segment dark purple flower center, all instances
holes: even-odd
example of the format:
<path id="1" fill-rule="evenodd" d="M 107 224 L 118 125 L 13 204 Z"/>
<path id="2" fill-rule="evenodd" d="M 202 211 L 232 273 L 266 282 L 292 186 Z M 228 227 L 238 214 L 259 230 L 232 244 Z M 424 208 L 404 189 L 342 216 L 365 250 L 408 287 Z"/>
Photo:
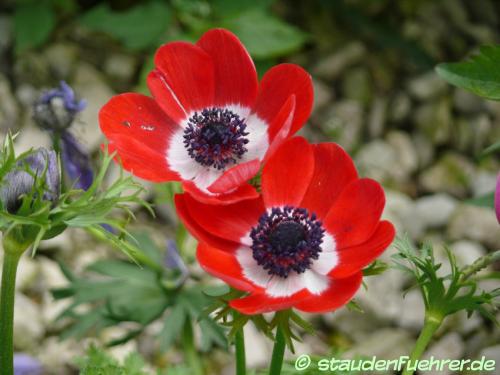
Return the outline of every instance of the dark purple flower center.
<path id="1" fill-rule="evenodd" d="M 246 137 L 249 133 L 245 132 L 246 126 L 244 119 L 240 119 L 238 115 L 227 109 L 215 108 L 205 109 L 199 114 L 197 112 L 188 120 L 188 124 L 184 132 L 184 144 L 190 156 L 199 163 L 208 167 L 213 167 L 220 170 L 237 162 L 244 154 L 248 150 L 245 146 L 249 141 Z"/>
<path id="2" fill-rule="evenodd" d="M 325 231 L 314 213 L 310 214 L 306 209 L 286 206 L 282 208 L 272 208 L 270 212 L 264 213 L 259 219 L 258 225 L 252 229 L 250 235 L 252 242 L 253 257 L 269 274 L 285 278 L 292 272 L 302 273 L 308 269 L 314 260 L 318 259 Z"/>

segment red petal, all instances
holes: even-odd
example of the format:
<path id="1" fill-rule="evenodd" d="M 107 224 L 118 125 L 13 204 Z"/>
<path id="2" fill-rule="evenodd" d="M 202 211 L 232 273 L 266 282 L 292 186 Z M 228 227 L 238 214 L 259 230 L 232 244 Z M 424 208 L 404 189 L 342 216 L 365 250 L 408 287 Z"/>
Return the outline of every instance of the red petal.
<path id="1" fill-rule="evenodd" d="M 181 104 L 187 112 L 198 110 L 208 107 L 213 106 L 214 94 L 214 66 L 212 60 L 208 54 L 199 47 L 186 42 L 173 42 L 164 45 L 157 50 L 154 60 L 155 66 L 163 75 L 169 87 L 170 87 Z"/>
<path id="2" fill-rule="evenodd" d="M 249 315 L 259 314 L 287 309 L 293 306 L 308 296 L 309 294 L 305 289 L 289 297 L 285 297 L 273 298 L 261 293 L 252 294 L 248 296 L 230 301 L 230 306 L 235 309 L 244 314 Z"/>
<path id="3" fill-rule="evenodd" d="M 157 70 L 153 70 L 148 75 L 147 80 L 147 84 L 151 92 L 157 103 L 165 113 L 169 117 L 176 123 L 180 124 L 182 120 L 186 118 L 187 114 L 170 86 L 168 84 L 164 76 Z"/>
<path id="4" fill-rule="evenodd" d="M 337 279 L 331 279 L 329 288 L 320 295 L 311 295 L 311 297 L 296 304 L 295 307 L 300 310 L 311 313 L 325 313 L 339 308 L 346 304 L 355 294 L 361 285 L 362 279 L 362 273 L 359 272 L 347 278 Z"/>
<path id="5" fill-rule="evenodd" d="M 100 128 L 107 138 L 111 139 L 113 134 L 121 134 L 132 138 L 159 153 L 165 154 L 168 147 L 168 141 L 178 127 L 179 126 L 167 116 L 152 98 L 140 94 L 130 93 L 126 93 L 112 97 L 102 108 L 99 113 Z"/>
<path id="6" fill-rule="evenodd" d="M 357 173 L 353 162 L 349 155 L 338 145 L 334 143 L 323 143 L 321 144 L 313 145 L 313 149 L 315 158 L 315 167 L 311 182 L 302 202 L 302 206 L 317 214 L 321 218 L 325 217 L 332 205 L 345 187 L 357 178 Z"/>
<path id="7" fill-rule="evenodd" d="M 236 36 L 227 30 L 221 29 L 212 29 L 204 34 L 197 43 L 213 60 L 215 72 L 215 104 L 220 106 L 232 104 L 238 104 L 245 107 L 251 107 L 254 103 L 257 95 L 258 85 L 257 73 L 253 62 L 249 54 Z"/>
<path id="8" fill-rule="evenodd" d="M 259 218 L 265 211 L 261 198 L 243 201 L 229 205 L 210 205 L 201 203 L 186 194 L 184 200 L 191 217 L 205 230 L 215 236 L 239 243 L 242 237 L 246 236 L 252 227 L 257 224 Z"/>
<path id="9" fill-rule="evenodd" d="M 234 166 L 223 173 L 223 175 L 216 180 L 212 185 L 208 186 L 207 190 L 213 193 L 220 193 L 222 194 L 232 190 L 240 186 L 245 182 L 249 180 L 257 174 L 260 168 L 260 162 L 258 159 L 254 159 L 254 160 Z"/>
<path id="10" fill-rule="evenodd" d="M 374 234 L 364 244 L 346 248 L 338 249 L 339 263 L 329 274 L 330 277 L 340 278 L 348 276 L 360 270 L 364 267 L 368 265 L 384 252 L 383 251 L 392 243 L 395 236 L 395 230 L 393 225 L 387 221 L 381 221 Z"/>
<path id="11" fill-rule="evenodd" d="M 241 267 L 238 261 L 234 255 L 228 252 L 222 251 L 203 243 L 200 243 L 197 248 L 197 259 L 201 266 L 205 271 L 229 284 L 232 287 L 241 290 L 249 292 L 261 290 L 258 286 L 255 286 L 243 276 Z"/>
<path id="12" fill-rule="evenodd" d="M 192 181 L 183 181 L 183 186 L 184 190 L 194 197 L 199 201 L 203 203 L 209 204 L 220 205 L 225 205 L 234 203 L 248 199 L 253 199 L 258 198 L 259 194 L 254 187 L 249 184 L 245 184 L 231 193 L 214 195 L 209 195 L 200 190 Z"/>
<path id="13" fill-rule="evenodd" d="M 290 132 L 291 127 L 295 109 L 295 95 L 292 95 L 285 103 L 281 109 L 278 114 L 269 126 L 268 133 L 270 141 L 270 144 L 265 156 L 264 161 L 267 161 L 268 159 L 288 137 Z"/>
<path id="14" fill-rule="evenodd" d="M 240 244 L 233 242 L 214 236 L 202 228 L 192 217 L 189 212 L 185 202 L 185 198 L 186 194 L 175 194 L 175 200 L 176 210 L 179 217 L 190 233 L 199 241 L 207 244 L 216 248 L 221 249 L 225 251 L 232 252 L 236 251 Z"/>
<path id="15" fill-rule="evenodd" d="M 144 145 L 134 138 L 120 134 L 110 134 L 110 142 L 108 146 L 108 152 L 111 153 L 117 151 L 117 161 L 121 162 L 123 168 L 138 177 L 150 181 L 157 182 L 176 181 L 180 180 L 180 176 L 175 172 L 171 171 L 168 167 L 165 157 L 161 154 Z"/>
<path id="16" fill-rule="evenodd" d="M 314 159 L 311 146 L 303 137 L 296 137 L 287 141 L 276 151 L 263 168 L 262 177 L 262 193 L 266 207 L 271 207 L 285 205 L 299 206 L 310 182 L 314 167 Z"/>
<path id="17" fill-rule="evenodd" d="M 301 128 L 308 118 L 312 110 L 313 98 L 313 91 L 312 80 L 310 76 L 305 70 L 298 66 L 293 64 L 280 64 L 270 69 L 263 77 L 260 84 L 256 102 L 253 109 L 258 115 L 268 123 L 272 122 L 288 98 L 294 94 L 296 97 L 296 107 L 290 135 L 292 135 Z"/>
<path id="18" fill-rule="evenodd" d="M 354 246 L 362 243 L 372 236 L 378 225 L 385 203 L 385 196 L 380 184 L 373 180 L 369 179 L 359 179 L 348 185 L 342 192 L 331 208 L 326 217 L 324 223 L 327 229 L 334 237 L 339 248 Z"/>

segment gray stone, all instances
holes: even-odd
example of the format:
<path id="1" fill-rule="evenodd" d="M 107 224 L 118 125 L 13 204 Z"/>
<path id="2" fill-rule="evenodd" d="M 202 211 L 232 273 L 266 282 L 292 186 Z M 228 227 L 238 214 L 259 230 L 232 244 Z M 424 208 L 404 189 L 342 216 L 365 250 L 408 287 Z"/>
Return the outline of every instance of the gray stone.
<path id="1" fill-rule="evenodd" d="M 351 100 L 343 100 L 336 103 L 330 107 L 324 117 L 324 120 L 322 124 L 323 129 L 328 135 L 332 139 L 338 143 L 347 150 L 351 150 L 359 144 L 361 134 L 363 121 L 363 110 L 358 102 Z"/>
<path id="2" fill-rule="evenodd" d="M 418 155 L 414 144 L 411 138 L 407 133 L 400 131 L 393 131 L 387 134 L 386 139 L 389 145 L 393 147 L 397 155 L 397 163 L 393 166 L 393 170 L 392 174 L 395 180 L 400 181 L 405 181 L 418 167 Z"/>
<path id="3" fill-rule="evenodd" d="M 13 131 L 19 127 L 19 110 L 18 105 L 11 89 L 8 81 L 6 77 L 0 74 L 0 131 L 5 133 L 8 129 Z"/>
<path id="4" fill-rule="evenodd" d="M 425 308 L 423 300 L 421 293 L 419 289 L 412 289 L 405 294 L 401 306 L 400 314 L 396 318 L 399 325 L 404 328 L 411 329 L 415 331 L 419 331 L 423 327 L 424 321 L 425 312 Z"/>
<path id="5" fill-rule="evenodd" d="M 419 178 L 419 183 L 425 191 L 434 193 L 445 192 L 461 198 L 465 197 L 469 190 L 471 182 L 475 174 L 474 165 L 466 158 L 460 154 L 449 152 L 441 157 L 434 165 L 422 172 Z"/>
<path id="6" fill-rule="evenodd" d="M 449 99 L 445 97 L 441 98 L 441 99 L 431 102 L 426 103 L 416 109 L 414 119 L 418 127 L 434 144 L 439 145 L 448 142 L 452 134 L 453 128 L 451 113 L 451 108 Z"/>
<path id="7" fill-rule="evenodd" d="M 372 79 L 369 72 L 367 68 L 363 67 L 357 67 L 348 70 L 343 76 L 342 83 L 342 90 L 343 94 L 347 99 L 351 99 L 366 105 L 370 102 L 373 96 Z"/>
<path id="8" fill-rule="evenodd" d="M 121 54 L 115 53 L 107 57 L 104 63 L 104 72 L 110 77 L 114 80 L 117 80 L 125 83 L 129 83 L 132 80 L 137 68 L 137 60 L 133 56 L 125 54 Z"/>
<path id="9" fill-rule="evenodd" d="M 314 97 L 313 109 L 313 113 L 325 106 L 329 104 L 332 100 L 334 95 L 333 94 L 333 88 L 326 84 L 321 81 L 313 79 Z"/>
<path id="10" fill-rule="evenodd" d="M 390 107 L 390 119 L 393 121 L 398 122 L 402 121 L 407 118 L 410 112 L 411 108 L 411 101 L 409 96 L 404 92 L 400 92 L 392 99 Z"/>
<path id="11" fill-rule="evenodd" d="M 361 61 L 366 54 L 366 49 L 363 44 L 357 42 L 353 42 L 323 59 L 313 68 L 314 75 L 326 79 L 335 79 L 347 68 Z"/>
<path id="12" fill-rule="evenodd" d="M 411 80 L 408 85 L 408 89 L 411 95 L 420 100 L 429 100 L 441 95 L 447 91 L 448 87 L 448 83 L 437 75 L 434 71 L 431 71 L 426 73 Z"/>
<path id="13" fill-rule="evenodd" d="M 407 181 L 413 172 L 415 172 L 418 166 L 418 155 L 410 137 L 406 133 L 398 131 L 394 131 L 387 134 L 386 141 L 380 140 L 375 140 L 363 146 L 358 153 L 355 158 L 360 174 L 381 181 L 391 181 L 401 183 Z"/>
<path id="14" fill-rule="evenodd" d="M 481 170 L 476 173 L 474 178 L 472 181 L 472 191 L 474 197 L 479 197 L 492 192 L 495 191 L 497 179 L 497 173 L 488 172 L 483 170 Z"/>
<path id="15" fill-rule="evenodd" d="M 479 353 L 478 358 L 482 358 L 483 356 L 488 360 L 495 360 L 497 367 L 500 363 L 500 344 L 498 344 L 493 346 L 489 346 L 485 348 Z"/>
<path id="16" fill-rule="evenodd" d="M 433 162 L 435 154 L 435 150 L 432 144 L 429 139 L 420 132 L 412 134 L 412 139 L 415 145 L 419 162 L 419 168 L 424 168 L 428 166 Z"/>
<path id="17" fill-rule="evenodd" d="M 413 337 L 405 330 L 394 328 L 383 328 L 375 331 L 370 335 L 347 351 L 342 356 L 343 360 L 360 356 L 371 358 L 375 356 L 379 359 L 396 359 L 401 356 L 408 354 L 412 347 L 413 343 Z"/>
<path id="18" fill-rule="evenodd" d="M 464 353 L 465 349 L 464 343 L 460 335 L 456 332 L 452 332 L 447 334 L 430 346 L 424 354 L 422 359 L 430 359 L 432 355 L 436 359 L 460 359 Z M 449 374 L 453 373 L 445 366 L 442 371 L 438 371 L 434 370 L 426 372 L 426 374 L 438 375 Z"/>
<path id="19" fill-rule="evenodd" d="M 68 80 L 69 78 L 74 72 L 80 53 L 77 45 L 68 43 L 57 43 L 49 46 L 44 52 L 51 70 L 58 79 Z"/>
<path id="20" fill-rule="evenodd" d="M 425 226 L 433 228 L 445 226 L 458 204 L 457 200 L 445 193 L 440 193 L 427 196 L 417 199 L 415 206 L 417 215 L 420 217 Z"/>
<path id="21" fill-rule="evenodd" d="M 73 85 L 75 91 L 78 96 L 87 100 L 87 106 L 85 110 L 80 113 L 78 120 L 73 126 L 74 131 L 78 138 L 90 150 L 96 149 L 101 144 L 103 137 L 99 129 L 98 118 L 98 114 L 102 106 L 113 96 L 114 92 L 108 85 L 100 73 L 95 68 L 88 64 L 81 62 L 76 69 Z"/>
<path id="22" fill-rule="evenodd" d="M 485 100 L 469 92 L 459 88 L 454 90 L 453 97 L 453 101 L 454 107 L 460 112 L 466 114 L 472 114 L 486 110 Z"/>
<path id="23" fill-rule="evenodd" d="M 448 228 L 448 235 L 452 240 L 467 239 L 479 242 L 492 249 L 497 249 L 500 242 L 500 232 L 495 213 L 491 208 L 480 207 L 464 204 L 459 206 L 459 207 L 452 216 Z"/>
<path id="24" fill-rule="evenodd" d="M 373 100 L 368 119 L 368 130 L 370 137 L 374 138 L 379 137 L 383 134 L 387 117 L 387 112 L 388 102 L 386 98 L 382 97 L 377 97 Z"/>
<path id="25" fill-rule="evenodd" d="M 43 336 L 45 331 L 39 306 L 23 294 L 21 293 L 16 293 L 14 311 L 14 321 L 15 343 L 16 348 L 23 350 L 27 350 L 38 347 L 39 341 Z"/>
<path id="26" fill-rule="evenodd" d="M 406 195 L 400 192 L 386 189 L 386 205 L 383 214 L 383 218 L 392 222 L 395 226 L 398 233 L 402 234 L 406 233 L 413 239 L 418 239 L 422 236 L 424 228 L 424 223 L 420 216 L 417 215 L 414 201 Z"/>

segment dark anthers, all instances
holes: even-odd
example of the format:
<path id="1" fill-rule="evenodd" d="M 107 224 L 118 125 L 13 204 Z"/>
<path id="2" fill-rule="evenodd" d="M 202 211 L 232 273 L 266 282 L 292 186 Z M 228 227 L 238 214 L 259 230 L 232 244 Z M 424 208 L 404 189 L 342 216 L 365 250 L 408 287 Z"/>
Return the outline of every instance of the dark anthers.
<path id="1" fill-rule="evenodd" d="M 219 170 L 223 169 L 227 166 L 236 163 L 244 154 L 248 150 L 245 146 L 249 141 L 246 137 L 249 133 L 245 132 L 246 126 L 244 119 L 240 119 L 238 115 L 227 109 L 212 108 L 210 109 L 204 109 L 200 114 L 196 113 L 188 120 L 188 124 L 184 132 L 184 144 L 189 154 L 194 160 L 203 165 L 209 167 L 213 167 Z"/>
<path id="2" fill-rule="evenodd" d="M 251 247 L 253 251 L 253 257 L 269 274 L 285 278 L 293 271 L 299 273 L 305 272 L 319 256 L 325 231 L 314 213 L 310 214 L 306 209 L 287 206 L 281 208 L 274 208 L 268 213 L 263 214 L 259 219 L 258 225 L 251 230 L 250 236 L 253 241 Z"/>

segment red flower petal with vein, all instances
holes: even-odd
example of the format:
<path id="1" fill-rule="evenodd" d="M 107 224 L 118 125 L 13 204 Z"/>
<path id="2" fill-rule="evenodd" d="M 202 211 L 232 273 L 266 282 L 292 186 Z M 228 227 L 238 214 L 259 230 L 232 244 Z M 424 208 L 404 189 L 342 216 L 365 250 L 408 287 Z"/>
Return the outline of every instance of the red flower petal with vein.
<path id="1" fill-rule="evenodd" d="M 113 97 L 101 110 L 99 116 L 100 128 L 107 138 L 112 149 L 116 151 L 125 168 L 137 176 L 155 182 L 182 181 L 184 188 L 203 202 L 226 204 L 256 197 L 257 191 L 246 182 L 258 173 L 264 160 L 268 159 L 281 144 L 301 128 L 311 113 L 313 98 L 312 79 L 301 67 L 291 64 L 280 64 L 270 69 L 259 82 L 254 64 L 248 53 L 236 36 L 224 29 L 214 29 L 205 33 L 196 44 L 184 42 L 174 42 L 163 45 L 157 51 L 154 59 L 155 69 L 147 76 L 147 84 L 154 98 L 132 93 L 123 94 Z"/>
<path id="2" fill-rule="evenodd" d="M 386 200 L 380 185 L 372 179 L 359 178 L 351 158 L 341 147 L 334 143 L 310 144 L 303 138 L 295 137 L 285 141 L 268 160 L 262 171 L 262 195 L 224 205 L 216 205 L 200 201 L 185 193 L 176 196 L 176 205 L 181 219 L 189 230 L 199 241 L 197 257 L 202 268 L 235 288 L 247 293 L 244 297 L 230 301 L 230 305 L 244 314 L 257 314 L 291 308 L 311 313 L 332 311 L 346 304 L 356 293 L 362 282 L 362 269 L 375 260 L 393 241 L 396 232 L 391 222 L 379 220 Z"/>

